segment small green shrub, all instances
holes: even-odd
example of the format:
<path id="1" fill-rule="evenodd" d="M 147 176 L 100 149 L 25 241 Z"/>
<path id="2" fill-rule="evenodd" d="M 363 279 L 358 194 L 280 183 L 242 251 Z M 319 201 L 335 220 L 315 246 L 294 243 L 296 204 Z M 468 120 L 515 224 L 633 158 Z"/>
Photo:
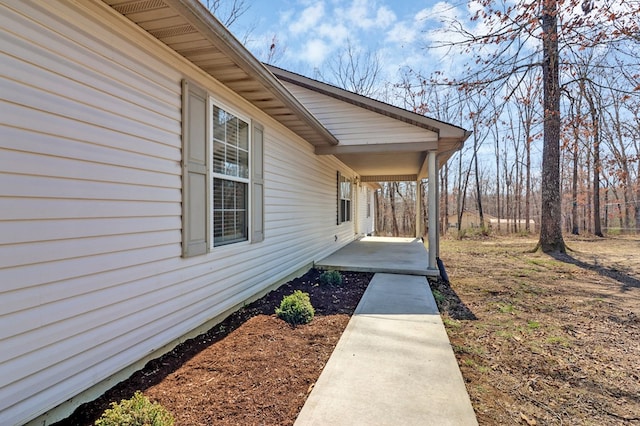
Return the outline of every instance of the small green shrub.
<path id="1" fill-rule="evenodd" d="M 168 411 L 157 402 L 153 403 L 138 390 L 131 399 L 124 399 L 117 403 L 115 402 L 111 403 L 112 408 L 106 410 L 102 415 L 95 423 L 96 426 L 172 426 L 174 423 L 174 418 Z"/>
<path id="2" fill-rule="evenodd" d="M 280 306 L 275 311 L 277 316 L 293 326 L 309 323 L 313 319 L 315 312 L 310 300 L 308 293 L 304 293 L 297 289 L 293 294 L 284 297 L 281 302 Z"/>
<path id="3" fill-rule="evenodd" d="M 438 306 L 442 305 L 446 300 L 446 297 L 439 291 L 435 289 L 431 291 L 433 292 L 432 293 L 436 302 Z"/>
<path id="4" fill-rule="evenodd" d="M 343 281 L 342 275 L 336 269 L 331 271 L 326 271 L 321 274 L 319 278 L 320 284 L 325 285 L 338 286 L 342 285 Z"/>

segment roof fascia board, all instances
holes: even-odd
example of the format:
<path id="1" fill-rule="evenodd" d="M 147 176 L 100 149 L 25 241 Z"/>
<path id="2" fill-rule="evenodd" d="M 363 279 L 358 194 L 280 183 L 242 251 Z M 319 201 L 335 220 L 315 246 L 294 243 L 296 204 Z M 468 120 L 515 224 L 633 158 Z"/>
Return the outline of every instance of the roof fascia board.
<path id="1" fill-rule="evenodd" d="M 247 73 L 254 77 L 266 88 L 289 107 L 301 119 L 324 137 L 330 145 L 338 145 L 338 139 L 327 129 L 284 87 L 277 77 L 259 61 L 228 31 L 224 25 L 213 16 L 199 0 L 163 0 L 177 11 L 205 37 L 213 43 Z"/>

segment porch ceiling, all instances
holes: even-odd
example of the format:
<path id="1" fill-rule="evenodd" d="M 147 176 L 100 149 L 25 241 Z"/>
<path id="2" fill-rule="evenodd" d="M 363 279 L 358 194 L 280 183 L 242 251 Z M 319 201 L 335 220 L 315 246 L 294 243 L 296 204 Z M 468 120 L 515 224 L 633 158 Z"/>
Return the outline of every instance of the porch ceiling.
<path id="1" fill-rule="evenodd" d="M 290 94 L 274 76 L 197 0 L 102 0 L 108 5 L 213 77 L 234 91 L 315 146 L 334 145 L 338 143 L 337 139 L 294 97 Z"/>
<path id="2" fill-rule="evenodd" d="M 377 153 L 341 154 L 335 156 L 356 172 L 361 177 L 361 181 L 368 182 L 415 181 L 419 179 L 424 179 L 428 176 L 427 157 L 427 151 L 420 151 L 418 152 L 404 153 L 391 152 L 383 154 Z M 443 166 L 455 151 L 444 153 L 438 157 L 438 169 Z"/>
<path id="3" fill-rule="evenodd" d="M 338 146 L 327 149 L 316 149 L 316 154 L 327 154 L 331 153 L 361 176 L 363 182 L 413 181 L 426 178 L 428 174 L 427 155 L 428 150 L 438 150 L 438 169 L 444 165 L 455 152 L 461 148 L 464 140 L 450 139 L 442 139 L 438 142 L 406 144 L 396 144 L 349 146 Z M 413 149 L 408 149 L 410 144 Z"/>

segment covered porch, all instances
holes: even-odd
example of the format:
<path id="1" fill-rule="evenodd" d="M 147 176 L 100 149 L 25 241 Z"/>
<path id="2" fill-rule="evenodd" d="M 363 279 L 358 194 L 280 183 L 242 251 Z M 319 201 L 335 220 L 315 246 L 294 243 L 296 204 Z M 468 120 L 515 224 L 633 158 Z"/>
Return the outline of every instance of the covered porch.
<path id="1" fill-rule="evenodd" d="M 358 174 L 354 181 L 356 185 L 375 185 L 384 182 L 416 182 L 418 189 L 423 181 L 427 181 L 427 228 L 428 253 L 422 245 L 421 260 L 427 259 L 425 271 L 417 267 L 412 269 L 422 275 L 438 275 L 437 259 L 439 255 L 439 180 L 438 171 L 456 151 L 460 150 L 471 133 L 462 128 L 335 87 L 273 66 L 266 66 L 287 88 L 337 139 L 337 143 L 320 143 L 314 146 L 315 155 L 333 155 Z M 359 259 L 358 253 L 370 253 L 373 257 L 367 261 L 373 267 L 383 257 L 375 254 L 383 252 L 398 265 L 403 265 L 404 260 L 392 252 L 400 250 L 400 243 L 360 240 L 329 257 L 334 268 L 340 268 L 339 255 L 344 256 L 348 259 Z M 421 192 L 416 190 L 415 211 L 415 238 L 424 236 Z"/>
<path id="2" fill-rule="evenodd" d="M 428 263 L 428 253 L 422 239 L 418 238 L 370 237 L 364 237 L 349 244 L 323 259 L 315 263 L 315 267 L 320 269 L 397 274 L 425 276 L 439 276 L 439 269 L 430 269 Z"/>

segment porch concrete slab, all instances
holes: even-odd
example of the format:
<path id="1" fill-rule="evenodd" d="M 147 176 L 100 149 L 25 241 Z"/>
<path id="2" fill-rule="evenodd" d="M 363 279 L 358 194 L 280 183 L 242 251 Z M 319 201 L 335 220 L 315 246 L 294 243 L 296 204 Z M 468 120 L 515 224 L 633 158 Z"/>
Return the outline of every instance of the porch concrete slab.
<path id="1" fill-rule="evenodd" d="M 336 347 L 295 422 L 295 426 L 320 425 L 452 425 L 461 426 L 478 424 L 458 366 L 426 278 L 418 276 L 385 274 L 377 273 L 370 283 Z"/>
<path id="2" fill-rule="evenodd" d="M 439 275 L 438 269 L 428 269 L 428 253 L 422 240 L 413 238 L 369 237 L 365 237 L 349 244 L 314 264 L 318 269 L 330 269 L 359 272 L 377 272 L 399 274 L 429 276 L 435 276 Z"/>

